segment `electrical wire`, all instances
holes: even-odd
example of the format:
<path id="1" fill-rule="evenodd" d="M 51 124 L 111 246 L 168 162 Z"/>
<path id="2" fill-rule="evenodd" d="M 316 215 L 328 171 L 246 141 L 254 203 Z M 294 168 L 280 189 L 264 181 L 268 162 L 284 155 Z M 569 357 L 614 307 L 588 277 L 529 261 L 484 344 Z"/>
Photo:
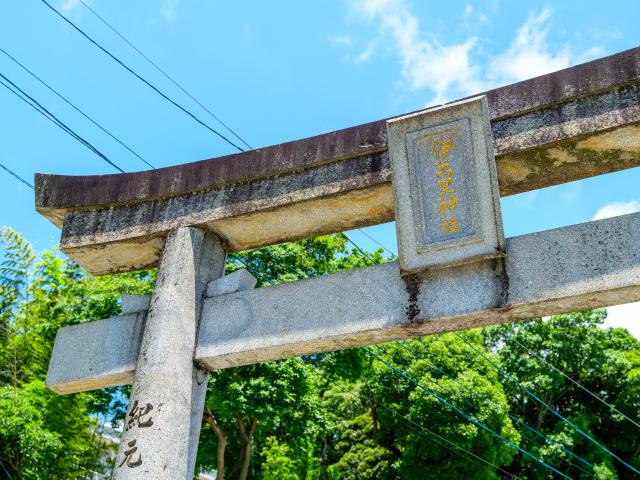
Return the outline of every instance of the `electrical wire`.
<path id="1" fill-rule="evenodd" d="M 531 356 L 533 356 L 558 373 L 578 387 L 603 404 L 608 407 L 613 411 L 621 416 L 640 429 L 640 425 L 635 421 L 626 415 L 614 406 L 610 404 L 575 380 L 570 377 L 545 359 L 537 353 L 531 350 L 516 339 L 512 337 L 510 340 L 512 341 L 523 349 Z"/>
<path id="2" fill-rule="evenodd" d="M 476 425 L 479 426 L 493 434 L 504 441 L 508 444 L 522 452 L 524 454 L 532 458 L 543 465 L 561 475 L 566 478 L 570 478 L 557 470 L 553 467 L 543 462 L 528 452 L 527 452 L 511 442 L 505 439 L 501 436 L 492 430 L 465 414 L 456 407 L 440 397 L 435 393 L 428 390 L 421 386 L 407 375 L 400 371 L 394 368 L 394 367 L 383 360 L 378 356 L 366 348 L 362 347 L 366 352 L 374 356 L 378 360 L 396 372 L 400 374 L 408 380 L 412 381 L 417 386 L 426 393 L 430 394 L 443 403 L 453 409 L 458 413 L 464 416 L 467 420 Z M 18 87 L 6 77 L 0 73 L 0 76 L 10 83 L 24 95 L 37 105 L 41 109 L 46 113 L 46 117 L 53 121 L 60 126 L 64 127 L 63 129 L 74 136 L 80 137 L 73 134 L 70 128 L 65 125 L 60 121 L 57 118 L 31 97 Z M 78 30 L 81 33 L 114 59 L 124 67 L 143 81 L 147 82 L 136 74 L 125 65 L 95 42 L 71 22 L 62 15 L 49 4 L 44 0 L 42 0 L 45 4 Z M 375 263 L 371 257 L 365 252 L 352 240 L 344 233 L 341 234 L 351 243 L 352 243 L 356 249 L 373 263 Z M 39 80 L 52 91 L 57 94 L 54 90 L 32 73 L 16 60 L 7 53 L 6 51 L 2 50 L 4 53 Z M 11 174 L 19 180 L 32 188 L 34 187 L 17 175 L 2 165 L 2 168 Z M 242 263 L 251 271 L 251 269 L 247 263 L 243 261 L 239 256 L 233 256 Z M 605 449 L 605 450 L 620 461 L 627 466 L 628 466 L 637 472 L 637 471 L 609 451 Z M 273 283 L 257 272 L 253 271 L 252 273 L 256 273 L 264 280 L 269 283 L 273 285 Z M 101 155 L 104 159 L 108 161 L 110 164 L 119 169 L 119 168 L 105 157 Z M 12 90 L 3 82 L 2 84 L 7 88 L 13 93 L 17 93 Z M 213 131 L 224 139 L 229 141 L 215 130 Z M 84 141 L 80 136 L 81 143 L 86 144 L 89 142 Z M 92 119 L 83 114 L 86 117 L 93 123 L 97 125 Z M 71 103 L 58 94 L 64 100 L 68 103 L 73 106 Z M 239 147 L 231 142 L 230 143 L 237 148 L 242 151 Z M 162 94 L 150 84 L 148 85 L 155 89 L 158 93 Z M 95 147 L 90 146 L 89 148 L 95 149 Z M 26 100 L 18 95 L 20 99 Z M 164 97 L 168 100 L 171 101 L 168 97 Z M 40 113 L 44 113 L 36 108 Z M 35 106 L 28 102 L 31 106 Z M 175 104 L 180 108 L 180 105 Z M 387 251 L 390 251 L 383 246 Z M 75 106 L 73 107 L 79 111 Z M 185 109 L 185 113 L 188 113 Z M 376 240 L 376 243 L 380 244 Z M 114 139 L 116 138 L 111 135 Z M 371 238 L 368 234 L 366 235 Z M 103 131 L 102 127 L 100 127 Z"/>
<path id="3" fill-rule="evenodd" d="M 163 97 L 231 145 L 240 151 L 244 150 L 193 115 L 193 114 L 164 94 L 156 87 L 135 72 L 90 37 L 83 31 L 53 7 L 45 0 L 40 0 L 47 6 L 73 27 L 87 39 L 136 77 Z M 81 0 L 82 4 L 149 62 L 159 71 L 222 125 L 241 141 L 251 149 L 251 146 L 174 80 L 101 17 Z M 460 413 L 473 423 L 478 425 L 502 439 L 509 444 L 548 468 L 563 476 L 568 477 L 502 437 L 465 414 L 433 392 L 423 388 L 408 376 L 387 363 L 368 349 L 364 348 L 366 352 L 373 354 L 376 359 L 414 383 L 421 389 Z M 63 123 L 5 76 L 0 73 L 0 76 L 33 102 L 42 110 L 36 109 L 100 156 L 114 167 L 123 172 L 122 170 L 94 147 Z M 85 114 L 14 58 L 1 48 L 0 50 L 53 92 L 124 147 L 152 168 L 155 168 L 127 146 Z M 640 472 L 625 462 L 605 447 L 601 445 L 543 402 L 536 396 L 529 392 L 532 397 L 540 402 L 553 413 L 571 425 L 580 433 L 636 473 Z M 540 359 L 566 378 L 637 426 L 639 425 L 614 407 L 575 381 L 545 360 Z M 341 233 L 356 249 L 373 263 L 375 261 L 344 233 Z M 31 184 L 4 166 L 0 164 L 2 168 L 23 183 L 33 189 Z M 387 251 L 391 253 L 388 249 L 360 229 L 359 230 Z M 253 271 L 270 284 L 274 284 L 256 271 Z M 234 257 L 251 270 L 249 266 L 239 257 Z M 15 94 L 15 92 L 2 81 L 3 85 Z M 18 95 L 20 99 L 26 100 Z M 534 354 L 537 358 L 541 358 Z"/>
<path id="4" fill-rule="evenodd" d="M 185 108 L 169 97 L 111 53 L 50 4 L 47 0 L 41 0 L 45 5 L 71 26 L 93 44 L 133 75 L 168 101 L 188 115 L 203 126 L 207 128 L 231 145 L 240 151 L 244 151 L 243 149 L 231 141 L 219 132 L 205 123 Z M 252 148 L 248 143 L 193 96 L 176 81 L 125 37 L 85 3 L 81 0 L 81 3 L 93 14 L 124 41 L 157 69 L 161 73 L 223 126 L 250 149 Z M 344 233 L 343 234 L 354 246 L 358 250 L 374 264 L 376 262 L 368 255 L 352 240 Z M 390 251 L 385 247 L 382 248 Z"/>
<path id="5" fill-rule="evenodd" d="M 453 445 L 458 448 L 461 449 L 480 460 L 484 463 L 490 465 L 498 470 L 503 472 L 509 475 L 513 478 L 517 478 L 516 476 L 489 462 L 488 462 L 480 457 L 465 449 L 456 445 L 456 444 L 439 435 L 416 423 L 405 417 L 399 416 L 406 421 L 418 426 L 418 427 L 423 429 L 429 433 L 442 440 Z M 234 254 L 232 254 L 233 257 L 247 267 L 250 272 L 258 275 L 262 279 L 273 286 L 273 282 L 255 270 L 251 269 L 247 262 L 246 262 L 240 257 Z M 378 403 L 380 405 L 387 409 L 395 415 L 400 415 L 395 412 L 387 407 Z"/>
<path id="6" fill-rule="evenodd" d="M 477 420 L 473 418 L 445 399 L 434 392 L 424 387 L 403 371 L 392 365 L 366 347 L 359 347 L 364 351 L 378 361 L 382 363 L 388 368 L 398 375 L 415 385 L 418 389 L 431 396 L 439 402 L 455 412 L 462 417 L 471 423 L 483 429 L 508 445 L 524 454 L 550 470 L 563 477 L 572 480 L 569 476 L 563 473 L 554 467 L 546 463 L 534 455 L 505 438 L 493 430 Z"/>
<path id="7" fill-rule="evenodd" d="M 575 431 L 625 466 L 639 475 L 640 471 L 622 459 L 616 454 L 589 435 L 572 422 L 563 416 L 526 387 L 516 380 L 502 368 L 496 364 L 464 338 L 456 332 L 451 332 L 456 336 L 462 340 L 467 346 L 493 366 L 506 378 L 512 383 L 517 386 L 528 396 L 546 408 L 547 410 L 573 428 Z"/>
<path id="8" fill-rule="evenodd" d="M 256 270 L 251 267 L 248 263 L 235 253 L 230 253 L 230 256 L 245 266 L 249 272 L 257 276 L 267 283 L 271 285 L 274 285 L 274 283 Z"/>
<path id="9" fill-rule="evenodd" d="M 105 25 L 133 49 L 155 68 L 159 72 L 199 106 L 247 147 L 251 150 L 253 147 L 246 142 L 243 138 L 204 105 L 163 69 L 146 55 L 129 40 L 114 27 L 87 4 L 82 0 L 79 2 Z"/>
<path id="10" fill-rule="evenodd" d="M 442 436 L 432 431 L 420 424 L 386 406 L 380 402 L 374 402 L 377 406 L 381 407 L 396 417 L 411 425 L 420 434 L 426 438 L 429 438 L 418 430 L 420 430 L 432 436 L 437 443 L 444 448 L 449 450 L 461 456 L 462 454 L 452 449 L 452 447 L 463 452 L 472 457 L 471 460 L 479 465 L 484 464 L 483 467 L 489 466 L 499 471 L 504 473 L 512 478 L 518 478 L 518 477 L 496 465 L 475 454 L 469 450 L 462 447 Z M 365 404 L 362 399 L 353 393 L 348 391 L 344 391 L 350 396 L 355 399 L 365 408 Z M 444 442 L 449 445 L 443 445 Z"/>
<path id="11" fill-rule="evenodd" d="M 119 139 L 113 134 L 101 126 L 101 125 L 75 105 L 63 95 L 57 91 L 22 63 L 4 49 L 0 47 L 0 52 L 1 52 L 15 63 L 49 90 L 70 106 L 88 120 L 94 125 L 139 159 L 151 168 L 156 168 L 151 164 L 131 148 Z"/>
<path id="12" fill-rule="evenodd" d="M 34 190 L 34 186 L 26 180 L 16 173 L 11 170 L 7 167 L 1 163 L 0 164 L 0 168 L 1 168 L 14 177 L 19 181 L 27 186 L 32 190 Z"/>
<path id="13" fill-rule="evenodd" d="M 2 461 L 3 460 L 0 460 L 0 464 L 5 472 L 9 480 L 12 480 L 12 476 L 10 474 Z"/>
<path id="14" fill-rule="evenodd" d="M 533 433 L 539 436 L 550 443 L 557 444 L 564 452 L 569 454 L 577 460 L 583 463 L 594 470 L 596 467 L 591 463 L 578 455 L 567 449 L 559 442 L 548 437 L 533 427 L 532 427 L 526 423 L 521 419 L 509 413 L 506 414 L 510 417 L 509 418 L 526 428 Z M 574 464 L 575 467 L 584 470 L 581 468 Z"/>
<path id="15" fill-rule="evenodd" d="M 593 464 L 564 447 L 561 443 L 548 437 L 534 428 L 530 426 L 522 420 L 508 412 L 505 412 L 511 419 L 517 422 L 550 443 L 557 444 L 566 453 L 590 467 L 595 468 Z M 435 365 L 431 359 L 416 356 L 414 352 L 408 349 L 402 340 L 398 343 L 412 356 L 416 359 L 428 362 L 431 368 L 444 375 L 464 388 L 476 398 L 478 398 L 477 394 L 471 389 L 449 373 Z"/>
<path id="16" fill-rule="evenodd" d="M 127 65 L 86 33 L 49 3 L 47 0 L 40 0 L 44 4 L 58 16 L 77 31 L 91 43 L 112 59 L 122 67 L 150 88 L 167 101 L 182 111 L 198 123 L 241 152 L 244 150 L 221 133 L 203 121 L 187 109 L 164 93 L 157 87 L 151 83 Z"/>
<path id="17" fill-rule="evenodd" d="M 372 263 L 370 264 L 376 264 L 375 260 L 367 253 L 352 240 L 346 233 L 342 232 L 338 234 L 342 236 L 350 243 L 366 258 Z"/>
<path id="18" fill-rule="evenodd" d="M 432 369 L 442 374 L 462 387 L 476 399 L 481 402 L 488 400 L 479 397 L 475 391 L 447 372 L 439 367 L 430 359 L 418 356 L 406 346 L 405 342 L 401 341 L 399 343 L 402 348 L 416 360 L 427 362 Z M 549 443 L 557 445 L 566 453 L 593 469 L 595 466 L 565 447 L 559 442 L 550 438 L 524 422 L 507 411 L 503 412 L 501 408 L 498 413 L 504 413 L 512 420 L 522 425 Z M 568 459 L 562 457 L 560 458 L 572 467 L 577 469 L 595 478 L 595 474 L 586 470 L 578 465 L 575 464 Z M 543 446 L 543 444 L 520 432 L 520 435 L 530 442 L 538 446 Z M 444 387 L 433 380 L 433 384 L 452 393 L 451 390 Z M 495 415 L 490 415 L 496 420 L 504 424 L 504 422 Z"/>
<path id="19" fill-rule="evenodd" d="M 361 233 L 367 237 L 388 253 L 392 255 L 395 258 L 396 254 L 386 247 L 376 239 L 365 231 L 363 230 L 365 229 L 358 228 L 357 230 Z"/>
<path id="20" fill-rule="evenodd" d="M 32 97 L 1 73 L 0 72 L 0 77 L 10 84 L 14 88 L 12 88 L 4 82 L 0 80 L 0 84 L 2 85 L 53 123 L 108 163 L 120 172 L 125 173 L 121 168 L 107 157 L 90 143 L 57 118 L 54 114 L 49 111 Z"/>

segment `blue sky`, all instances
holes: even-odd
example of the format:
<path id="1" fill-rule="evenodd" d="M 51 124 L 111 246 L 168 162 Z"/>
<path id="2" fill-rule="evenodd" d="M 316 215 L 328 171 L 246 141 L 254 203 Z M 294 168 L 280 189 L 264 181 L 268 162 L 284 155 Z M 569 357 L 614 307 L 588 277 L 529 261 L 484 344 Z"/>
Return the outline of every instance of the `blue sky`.
<path id="1" fill-rule="evenodd" d="M 411 111 L 559 69 L 640 45 L 640 3 L 634 0 L 561 2 L 365 0 L 246 2 L 164 0 L 127 2 L 108 0 L 84 0 L 255 147 L 279 143 Z M 81 37 L 38 0 L 6 2 L 0 21 L 0 46 L 79 106 L 155 166 L 167 166 L 231 153 L 233 149 L 160 98 Z M 533 232 L 640 209 L 640 170 L 635 169 L 502 199 L 506 236 Z M 30 180 L 35 172 L 67 174 L 113 173 L 113 169 L 4 89 L 0 87 L 0 162 Z M 0 54 L 0 71 L 128 171 L 144 169 L 144 165 Z M 33 210 L 33 192 L 0 170 L 0 225 L 9 225 L 27 237 L 39 249 L 49 248 L 59 241 L 59 231 Z M 78 0 L 49 0 L 59 9 L 116 55 L 164 91 L 213 124 L 204 113 L 91 14 Z M 395 232 L 392 224 L 367 229 L 381 242 L 395 251 Z M 628 324 L 640 315 L 637 305 L 611 310 L 616 322 Z M 377 246 L 357 230 L 351 236 L 366 248 Z"/>

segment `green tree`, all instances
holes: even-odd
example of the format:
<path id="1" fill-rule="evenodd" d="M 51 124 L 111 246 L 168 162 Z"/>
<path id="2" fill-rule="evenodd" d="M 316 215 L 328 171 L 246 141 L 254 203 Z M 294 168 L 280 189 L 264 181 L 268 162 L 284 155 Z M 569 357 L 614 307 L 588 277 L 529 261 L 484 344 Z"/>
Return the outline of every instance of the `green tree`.
<path id="1" fill-rule="evenodd" d="M 216 371 L 211 374 L 204 420 L 207 426 L 203 432 L 198 456 L 200 468 L 216 468 L 219 478 L 256 478 L 262 470 L 262 464 L 269 456 L 254 456 L 254 445 L 264 448 L 267 439 L 277 442 L 280 462 L 284 450 L 291 456 L 291 465 L 298 465 L 296 475 L 304 478 L 315 456 L 315 441 L 323 422 L 318 399 L 318 372 L 310 359 L 290 359 Z M 384 258 L 381 251 L 366 254 L 356 248 L 349 250 L 347 240 L 343 235 L 331 235 L 295 242 L 291 242 L 242 253 L 240 257 L 258 277 L 258 286 L 267 286 L 267 281 L 281 283 L 382 262 Z M 226 271 L 244 268 L 243 263 L 231 260 Z"/>
<path id="2" fill-rule="evenodd" d="M 594 392 L 608 403 L 637 421 L 640 410 L 640 342 L 623 329 L 600 328 L 606 317 L 606 310 L 595 310 L 526 321 L 487 329 L 487 346 L 498 353 L 506 370 L 519 382 L 586 433 L 640 470 L 640 437 L 637 427 L 590 394 Z M 573 478 L 590 478 L 594 473 L 600 478 L 635 478 L 636 474 L 615 460 L 542 405 L 534 401 L 516 385 L 503 378 L 504 388 L 510 401 L 510 409 L 513 414 L 538 430 L 542 431 L 558 443 L 531 447 L 532 451 L 549 463 L 559 466 Z M 543 478 L 545 473 L 528 459 L 519 457 L 515 460 L 535 478 Z M 560 446 L 577 454 L 596 467 L 592 468 L 571 457 Z M 589 392 L 569 380 L 560 372 L 584 386 Z"/>
<path id="3" fill-rule="evenodd" d="M 261 476 L 262 480 L 302 480 L 297 472 L 300 468 L 291 457 L 290 448 L 285 444 L 280 444 L 276 438 L 272 436 L 265 439 L 265 445 L 261 453 L 263 460 Z"/>
<path id="4" fill-rule="evenodd" d="M 122 293 L 142 293 L 150 291 L 152 276 L 149 272 L 97 278 L 87 276 L 74 262 L 64 260 L 54 251 L 35 255 L 30 245 L 18 233 L 4 227 L 0 232 L 0 323 L 1 327 L 0 344 L 0 460 L 3 466 L 0 471 L 13 477 L 29 479 L 82 478 L 88 470 L 101 469 L 96 462 L 97 439 L 95 434 L 99 416 L 107 420 L 121 417 L 123 413 L 122 395 L 114 389 L 60 397 L 50 392 L 43 384 L 57 329 L 63 326 L 107 317 L 118 313 L 120 308 L 118 300 Z"/>
<path id="5" fill-rule="evenodd" d="M 418 427 L 425 425 L 433 432 L 488 461 L 498 466 L 510 464 L 515 451 L 490 433 L 472 424 L 439 401 L 376 360 L 369 359 L 369 367 L 361 377 L 362 384 L 350 392 L 357 392 L 358 399 L 345 397 L 345 401 L 356 402 L 356 416 L 343 422 L 335 448 L 331 455 L 333 464 L 330 470 L 335 478 L 391 478 L 406 479 L 453 478 L 486 479 L 497 478 L 496 469 L 488 469 L 486 465 L 469 459 L 435 441 L 433 436 Z M 462 341 L 452 335 L 442 335 L 404 342 L 396 342 L 372 349 L 388 362 L 405 372 L 423 387 L 446 399 L 458 408 L 517 445 L 520 437 L 508 417 L 508 404 L 496 372 L 470 356 Z M 484 339 L 478 330 L 467 334 L 468 339 L 481 348 Z"/>
<path id="6" fill-rule="evenodd" d="M 211 374 L 197 464 L 206 469 L 216 468 L 229 479 L 418 479 L 441 478 L 496 479 L 499 467 L 520 478 L 550 478 L 550 471 L 465 419 L 358 348 L 217 371 Z M 90 470 L 98 470 L 97 420 L 121 421 L 126 411 L 127 387 L 63 396 L 54 395 L 43 384 L 57 329 L 64 326 L 118 315 L 120 295 L 151 293 L 155 271 L 90 278 L 74 263 L 52 250 L 36 256 L 27 241 L 9 229 L 0 229 L 0 478 L 4 468 L 15 479 L 81 478 Z M 606 312 L 598 310 L 529 321 L 463 333 L 463 338 L 576 425 L 639 469 L 640 439 L 636 426 L 549 365 L 556 367 L 636 421 L 640 407 L 640 343 L 623 330 L 600 328 Z M 449 334 L 371 347 L 374 352 L 450 403 L 509 440 L 574 478 L 622 479 L 635 478 L 633 473 L 525 394 L 467 346 L 459 336 Z M 344 235 L 332 235 L 245 252 L 239 256 L 259 278 L 260 287 L 384 262 L 383 252 L 365 252 L 350 247 Z M 553 443 L 536 438 L 511 415 L 553 439 Z M 433 437 L 423 427 L 477 456 L 468 456 Z M 242 263 L 231 258 L 226 271 L 243 268 Z M 585 459 L 590 466 L 569 457 L 567 449 Z"/>

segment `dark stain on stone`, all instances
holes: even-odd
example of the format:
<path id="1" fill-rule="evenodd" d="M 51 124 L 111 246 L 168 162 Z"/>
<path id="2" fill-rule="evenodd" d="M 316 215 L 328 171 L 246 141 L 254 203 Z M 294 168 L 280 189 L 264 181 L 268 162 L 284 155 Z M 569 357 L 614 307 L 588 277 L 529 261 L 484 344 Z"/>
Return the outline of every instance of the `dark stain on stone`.
<path id="1" fill-rule="evenodd" d="M 496 304 L 493 308 L 503 308 L 507 307 L 509 298 L 509 279 L 506 267 L 506 256 L 500 257 L 493 260 L 493 270 L 500 286 L 499 298 L 496 299 Z"/>
<path id="2" fill-rule="evenodd" d="M 416 319 L 420 313 L 420 309 L 417 302 L 420 291 L 420 282 L 416 275 L 409 275 L 401 277 L 405 284 L 405 291 L 407 292 L 408 302 L 405 311 L 406 316 L 410 323 L 416 323 Z"/>

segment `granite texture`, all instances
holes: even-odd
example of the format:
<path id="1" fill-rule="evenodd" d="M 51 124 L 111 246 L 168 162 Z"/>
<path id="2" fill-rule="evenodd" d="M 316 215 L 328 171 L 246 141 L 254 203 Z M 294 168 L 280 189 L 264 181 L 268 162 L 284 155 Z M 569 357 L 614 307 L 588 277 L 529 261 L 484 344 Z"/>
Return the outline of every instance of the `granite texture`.
<path id="1" fill-rule="evenodd" d="M 415 273 L 425 269 L 469 262 L 485 258 L 498 257 L 504 255 L 504 238 L 500 208 L 499 195 L 486 97 L 478 97 L 420 113 L 398 118 L 388 122 L 388 139 L 393 178 L 393 186 L 399 262 L 403 273 Z"/>
<path id="2" fill-rule="evenodd" d="M 196 355 L 197 359 L 212 369 L 222 368 L 411 337 L 477 327 L 636 301 L 640 300 L 640 213 L 622 216 L 508 239 L 506 259 L 492 259 L 401 277 L 399 266 L 396 262 L 206 300 Z M 212 311 L 224 311 L 225 327 L 216 326 L 208 319 Z"/>
<path id="3" fill-rule="evenodd" d="M 209 297 L 213 297 L 241 291 L 249 290 L 254 288 L 257 282 L 257 280 L 244 268 L 242 268 L 211 282 L 207 285 L 206 296 Z"/>
<path id="4" fill-rule="evenodd" d="M 93 390 L 110 386 L 128 384 L 132 383 L 143 334 L 147 312 L 143 311 L 135 314 L 131 314 L 60 328 L 57 333 L 45 383 L 51 389 L 57 393 L 62 394 Z"/>
<path id="5" fill-rule="evenodd" d="M 331 133 L 229 156 L 144 172 L 83 177 L 36 175 L 36 209 L 63 229 L 60 248 L 94 275 L 141 269 L 156 265 L 167 232 L 178 227 L 194 225 L 218 234 L 230 252 L 391 221 L 394 213 L 385 119 Z M 487 92 L 500 192 L 502 196 L 519 193 L 640 165 L 640 48 L 635 49 Z"/>
<path id="6" fill-rule="evenodd" d="M 121 298 L 121 312 L 123 315 L 133 313 L 142 312 L 148 310 L 150 303 L 151 299 L 151 295 L 136 295 L 124 294 Z"/>
<path id="7" fill-rule="evenodd" d="M 205 298 L 195 355 L 196 361 L 211 370 L 398 339 L 490 325 L 579 310 L 640 301 L 640 217 L 638 213 L 511 238 L 506 241 L 507 256 L 503 259 L 492 259 L 401 277 L 398 263 L 394 262 L 281 285 Z M 134 367 L 144 313 L 62 328 L 58 334 L 47 380 L 49 387 L 63 394 L 131 382 Z"/>
<path id="8" fill-rule="evenodd" d="M 207 284 L 224 273 L 226 254 L 218 238 L 194 228 L 181 228 L 170 232 L 163 251 L 151 300 L 135 372 L 135 376 L 129 402 L 129 409 L 120 441 L 113 478 L 117 480 L 150 479 L 192 479 L 206 393 L 208 373 L 195 365 L 193 355 L 202 308 L 202 300 Z"/>

